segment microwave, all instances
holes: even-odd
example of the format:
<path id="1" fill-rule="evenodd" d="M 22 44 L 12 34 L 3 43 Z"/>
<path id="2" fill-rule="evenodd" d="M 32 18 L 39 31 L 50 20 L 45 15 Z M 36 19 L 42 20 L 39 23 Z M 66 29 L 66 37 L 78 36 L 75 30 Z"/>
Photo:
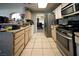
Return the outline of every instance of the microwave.
<path id="1" fill-rule="evenodd" d="M 68 4 L 68 5 L 61 9 L 61 13 L 63 16 L 66 15 L 73 13 L 74 13 L 74 5 L 72 4 Z"/>
<path id="2" fill-rule="evenodd" d="M 66 17 L 67 16 L 76 15 L 74 14 L 79 14 L 79 3 L 71 3 L 67 5 L 61 9 L 61 12 L 62 16 Z"/>

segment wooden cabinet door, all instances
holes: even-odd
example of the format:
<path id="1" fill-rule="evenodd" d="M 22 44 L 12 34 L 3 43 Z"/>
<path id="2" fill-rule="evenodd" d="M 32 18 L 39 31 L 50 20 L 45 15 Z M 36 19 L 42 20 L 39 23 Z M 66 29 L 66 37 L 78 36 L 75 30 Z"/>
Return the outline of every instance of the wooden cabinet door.
<path id="1" fill-rule="evenodd" d="M 14 47 L 13 45 L 14 50 L 13 51 L 15 56 L 19 55 L 18 56 L 20 55 L 24 48 L 24 29 L 20 31 L 19 31 L 14 34 L 14 40 L 13 38 L 14 42 L 13 40 L 14 43 Z"/>
<path id="2" fill-rule="evenodd" d="M 32 19 L 32 15 L 30 11 L 26 11 L 26 19 L 30 19 L 31 20 Z"/>
<path id="3" fill-rule="evenodd" d="M 27 42 L 28 44 L 29 38 L 29 28 L 26 28 L 25 31 L 25 39 L 24 44 L 26 47 Z"/>
<path id="4" fill-rule="evenodd" d="M 55 42 L 56 40 L 56 29 L 55 26 L 52 30 L 52 37 L 54 40 Z"/>
<path id="5" fill-rule="evenodd" d="M 24 45 L 26 46 L 26 45 L 28 41 L 28 31 L 25 31 L 25 39 L 24 43 L 25 41 Z"/>

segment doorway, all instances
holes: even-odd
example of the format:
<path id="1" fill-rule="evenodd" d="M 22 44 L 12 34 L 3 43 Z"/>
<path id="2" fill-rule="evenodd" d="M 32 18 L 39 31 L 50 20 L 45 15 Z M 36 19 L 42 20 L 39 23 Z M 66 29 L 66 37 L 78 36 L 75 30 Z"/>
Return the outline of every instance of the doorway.
<path id="1" fill-rule="evenodd" d="M 43 20 L 42 22 L 40 18 L 37 18 L 37 31 L 43 31 Z"/>

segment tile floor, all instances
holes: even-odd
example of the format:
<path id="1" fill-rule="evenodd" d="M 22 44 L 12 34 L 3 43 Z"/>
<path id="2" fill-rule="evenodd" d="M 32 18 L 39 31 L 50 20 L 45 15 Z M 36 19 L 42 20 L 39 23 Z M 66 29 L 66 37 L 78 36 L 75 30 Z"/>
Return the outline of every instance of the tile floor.
<path id="1" fill-rule="evenodd" d="M 32 37 L 32 38 L 28 43 L 21 55 L 22 56 L 62 56 L 58 49 L 57 50 L 56 44 L 53 40 L 52 38 L 46 38 L 43 32 L 39 32 L 35 33 Z"/>

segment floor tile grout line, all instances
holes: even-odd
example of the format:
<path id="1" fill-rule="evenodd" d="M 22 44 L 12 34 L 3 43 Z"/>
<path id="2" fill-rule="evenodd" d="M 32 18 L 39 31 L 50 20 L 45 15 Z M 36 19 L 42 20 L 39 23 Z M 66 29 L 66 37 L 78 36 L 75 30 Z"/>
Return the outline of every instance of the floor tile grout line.
<path id="1" fill-rule="evenodd" d="M 32 57 L 32 53 L 34 48 L 35 41 L 36 39 L 35 37 L 33 44 L 32 51 L 31 50 L 31 55 Z"/>
<path id="2" fill-rule="evenodd" d="M 41 37 L 41 41 L 42 49 L 42 57 L 43 55 L 43 44 L 42 39 Z"/>
<path id="3" fill-rule="evenodd" d="M 52 47 L 49 41 L 48 41 L 50 45 L 51 49 Z"/>
<path id="4" fill-rule="evenodd" d="M 52 48 L 51 46 L 51 49 L 58 49 L 54 47 Z M 55 41 L 53 41 L 56 44 L 56 42 Z M 55 55 L 55 56 L 57 56 Z M 50 42 L 49 42 L 50 43 Z M 50 44 L 51 45 L 51 44 Z M 59 52 L 60 53 L 60 52 Z"/>
<path id="5" fill-rule="evenodd" d="M 32 38 L 34 38 L 34 41 L 30 42 L 33 43 L 33 47 L 31 48 L 28 49 L 32 49 L 31 52 L 30 56 L 32 56 L 33 49 L 42 49 L 42 56 L 44 56 L 44 52 L 43 49 L 52 49 L 52 47 L 51 42 L 48 40 L 49 39 L 42 34 L 44 36 L 42 36 L 39 35 L 42 33 L 38 33 L 38 35 L 37 33 L 38 37 L 36 36 Z M 43 40 L 47 40 L 47 44 L 48 42 L 50 46 L 50 48 L 44 48 L 43 45 Z M 40 37 L 39 41 L 41 38 L 41 41 L 39 43 L 41 44 L 41 48 L 36 48 L 34 47 L 36 42 L 37 44 L 38 42 L 38 40 L 39 36 L 40 36 Z M 53 47 L 53 48 L 57 49 L 54 47 Z M 54 40 L 53 42 L 55 43 Z M 53 39 L 52 38 L 52 40 L 53 40 Z M 46 41 L 45 42 L 46 44 Z M 28 43 L 29 43 L 29 42 L 28 41 Z M 36 41 L 36 40 L 37 40 L 37 41 Z"/>
<path id="6" fill-rule="evenodd" d="M 50 41 L 49 43 L 52 49 L 55 47 L 52 48 Z M 54 43 L 55 44 L 56 44 L 54 40 L 52 39 Z"/>
<path id="7" fill-rule="evenodd" d="M 37 43 L 35 40 L 33 48 L 34 50 L 35 48 L 34 49 L 35 43 Z M 41 43 L 41 42 L 40 41 L 40 43 Z M 39 49 L 39 48 L 38 47 L 38 49 Z"/>
<path id="8" fill-rule="evenodd" d="M 42 48 L 43 56 L 44 56 L 44 51 L 43 50 L 46 49 L 51 49 L 49 48 Z M 45 37 L 44 40 L 46 40 Z M 48 40 L 47 41 L 49 44 Z M 43 42 L 42 41 L 42 43 L 43 43 Z"/>

